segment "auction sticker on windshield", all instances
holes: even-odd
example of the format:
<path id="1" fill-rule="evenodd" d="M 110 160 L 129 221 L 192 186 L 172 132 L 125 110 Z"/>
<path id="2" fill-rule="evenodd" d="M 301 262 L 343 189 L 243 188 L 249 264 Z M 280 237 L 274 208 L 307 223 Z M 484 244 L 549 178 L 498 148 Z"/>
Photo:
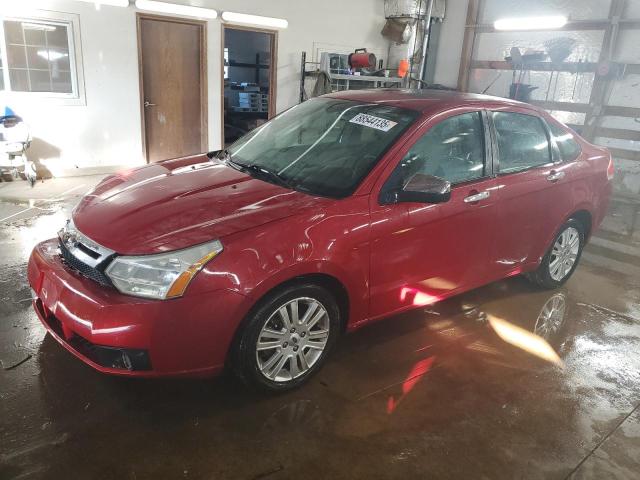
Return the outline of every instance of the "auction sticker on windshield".
<path id="1" fill-rule="evenodd" d="M 354 123 L 372 128 L 386 132 L 392 128 L 398 123 L 389 120 L 371 115 L 360 113 L 350 120 L 350 123 Z"/>

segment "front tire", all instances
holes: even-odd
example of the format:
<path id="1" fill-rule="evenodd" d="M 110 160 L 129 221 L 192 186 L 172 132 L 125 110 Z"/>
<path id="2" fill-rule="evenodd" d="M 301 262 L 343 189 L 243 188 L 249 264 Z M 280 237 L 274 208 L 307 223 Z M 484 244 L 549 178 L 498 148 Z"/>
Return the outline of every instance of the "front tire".
<path id="1" fill-rule="evenodd" d="M 557 288 L 564 284 L 571 276 L 577 267 L 585 242 L 585 234 L 583 225 L 575 219 L 570 219 L 561 227 L 550 248 L 543 258 L 540 265 L 536 271 L 529 274 L 530 280 L 537 285 L 546 289 L 552 289 Z"/>
<path id="2" fill-rule="evenodd" d="M 298 284 L 279 290 L 265 297 L 254 311 L 249 314 L 237 341 L 233 353 L 233 369 L 238 377 L 247 385 L 266 391 L 275 392 L 290 390 L 304 383 L 318 371 L 333 347 L 340 331 L 340 311 L 333 295 L 324 288 L 314 284 Z"/>

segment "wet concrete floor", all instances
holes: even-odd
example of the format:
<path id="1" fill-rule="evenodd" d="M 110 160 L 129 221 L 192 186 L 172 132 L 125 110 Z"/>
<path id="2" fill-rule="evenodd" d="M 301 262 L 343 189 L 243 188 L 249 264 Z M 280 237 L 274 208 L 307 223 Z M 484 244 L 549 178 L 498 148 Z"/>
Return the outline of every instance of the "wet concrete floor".
<path id="1" fill-rule="evenodd" d="M 210 380 L 129 380 L 105 376 L 82 364 L 47 336 L 31 309 L 25 267 L 30 250 L 37 241 L 53 236 L 77 199 L 73 193 L 63 197 L 24 204 L 0 203 L 0 229 L 0 479 L 123 479 L 450 478 L 495 479 L 640 478 L 640 244 L 625 206 L 613 205 L 610 216 L 587 248 L 581 265 L 566 286 L 556 291 L 537 291 L 520 277 L 498 282 L 437 305 L 382 321 L 343 338 L 331 359 L 311 382 L 297 391 L 272 397 L 248 392 L 229 378 Z M 543 337 L 559 356 L 563 365 L 547 361 L 502 340 L 489 320 L 499 318 Z"/>

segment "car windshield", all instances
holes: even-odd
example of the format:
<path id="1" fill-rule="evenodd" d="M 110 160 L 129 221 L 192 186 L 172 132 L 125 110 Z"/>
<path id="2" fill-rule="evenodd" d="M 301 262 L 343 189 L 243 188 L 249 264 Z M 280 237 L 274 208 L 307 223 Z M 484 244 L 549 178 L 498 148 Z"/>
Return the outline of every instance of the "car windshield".
<path id="1" fill-rule="evenodd" d="M 295 189 L 319 195 L 338 198 L 350 195 L 375 165 L 383 154 L 417 117 L 419 112 L 380 104 L 364 103 L 332 98 L 315 98 L 293 107 L 235 142 L 228 150 L 232 164 L 247 168 L 248 172 L 261 173 L 265 179 L 282 183 Z"/>

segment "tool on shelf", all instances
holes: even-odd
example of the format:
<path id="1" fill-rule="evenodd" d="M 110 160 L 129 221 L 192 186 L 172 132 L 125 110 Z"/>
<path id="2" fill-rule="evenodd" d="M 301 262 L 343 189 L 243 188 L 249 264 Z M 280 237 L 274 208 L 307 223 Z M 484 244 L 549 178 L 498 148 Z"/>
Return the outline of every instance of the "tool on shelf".
<path id="1" fill-rule="evenodd" d="M 316 92 L 336 91 L 343 90 L 369 88 L 376 88 L 401 85 L 402 78 L 389 75 L 391 70 L 383 68 L 383 61 L 378 62 L 375 55 L 364 48 L 360 48 L 349 54 L 326 52 L 321 52 L 320 62 L 308 61 L 306 52 L 302 52 L 301 59 L 301 70 L 299 99 L 300 103 L 307 99 L 308 95 L 305 90 L 305 83 L 306 77 L 318 77 L 322 71 L 322 78 L 318 79 L 323 83 L 322 88 L 315 88 Z M 330 85 L 330 88 L 326 88 L 326 84 Z"/>

